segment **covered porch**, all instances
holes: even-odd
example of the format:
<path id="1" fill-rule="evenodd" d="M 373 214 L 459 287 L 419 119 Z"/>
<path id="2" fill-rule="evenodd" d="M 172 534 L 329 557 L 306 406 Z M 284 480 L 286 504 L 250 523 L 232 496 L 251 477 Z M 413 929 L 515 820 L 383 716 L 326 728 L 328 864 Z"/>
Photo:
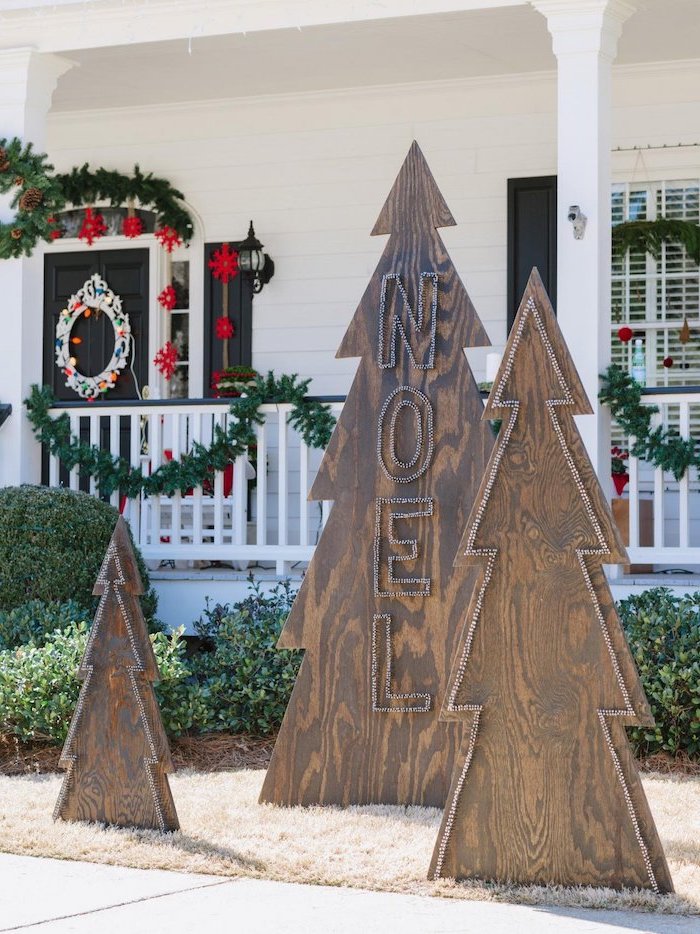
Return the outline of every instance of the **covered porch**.
<path id="1" fill-rule="evenodd" d="M 182 189 L 196 223 L 190 246 L 170 257 L 187 268 L 187 303 L 169 314 L 156 300 L 167 279 L 166 261 L 150 232 L 133 242 L 118 234 L 104 237 L 94 251 L 149 250 L 143 384 L 150 394 L 87 404 L 76 398 L 58 402 L 52 414 L 68 413 L 74 434 L 129 460 L 147 474 L 227 423 L 228 403 L 211 398 L 211 368 L 207 361 L 208 257 L 213 244 L 242 240 L 250 218 L 275 265 L 275 277 L 252 299 L 250 365 L 260 372 L 295 373 L 311 380 L 310 392 L 340 409 L 356 363 L 333 356 L 384 244 L 368 234 L 412 138 L 418 139 L 458 224 L 441 232 L 497 353 L 504 345 L 518 297 L 533 261 L 540 267 L 595 412 L 578 423 L 601 480 L 612 494 L 610 417 L 598 401 L 599 375 L 613 358 L 628 367 L 630 348 L 616 339 L 623 323 L 646 341 L 647 403 L 659 406 L 658 420 L 696 438 L 700 419 L 698 267 L 666 247 L 660 262 L 631 255 L 611 268 L 611 223 L 660 214 L 698 220 L 700 102 L 692 91 L 700 78 L 700 26 L 694 4 L 685 0 L 531 0 L 359 3 L 295 4 L 180 3 L 173 11 L 152 3 L 36 3 L 9 5 L 2 17 L 3 132 L 28 137 L 64 172 L 87 161 L 128 172 L 136 162 Z M 258 435 L 256 463 L 240 457 L 231 473 L 217 472 L 205 486 L 168 496 L 113 501 L 128 517 L 137 542 L 174 593 L 221 573 L 225 587 L 250 571 L 264 577 L 303 573 L 331 506 L 305 499 L 321 458 L 287 425 L 285 405 L 269 405 Z M 27 258 L 0 263 L 1 324 L 16 335 L 16 349 L 0 372 L 0 401 L 13 407 L 0 432 L 0 485 L 40 481 L 43 462 L 21 404 L 32 384 L 46 382 L 45 351 L 46 259 L 90 252 L 70 234 Z M 680 480 L 631 456 L 626 492 L 631 564 L 688 571 L 687 581 L 700 566 L 700 515 L 697 472 L 693 468 Z M 165 380 L 152 363 L 159 346 L 184 334 L 177 381 Z M 43 482 L 98 491 L 52 457 L 44 466 Z M 467 353 L 477 382 L 487 378 L 487 350 Z M 681 359 L 676 335 L 685 319 L 692 332 Z M 518 226 L 531 198 L 541 224 Z M 581 238 L 569 218 L 573 206 L 586 218 Z M 661 364 L 668 355 L 677 358 L 673 370 Z"/>

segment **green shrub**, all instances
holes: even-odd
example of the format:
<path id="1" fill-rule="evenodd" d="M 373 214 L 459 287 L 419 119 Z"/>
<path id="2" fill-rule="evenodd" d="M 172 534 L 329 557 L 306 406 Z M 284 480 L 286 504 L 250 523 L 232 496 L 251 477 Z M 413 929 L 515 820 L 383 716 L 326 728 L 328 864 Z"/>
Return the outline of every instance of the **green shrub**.
<path id="1" fill-rule="evenodd" d="M 203 651 L 191 660 L 192 670 L 200 686 L 202 700 L 206 706 L 208 716 L 197 724 L 201 732 L 222 730 L 267 735 L 279 729 L 299 669 L 301 652 L 276 649 L 276 643 L 294 598 L 289 582 L 279 585 L 266 596 L 250 578 L 252 594 L 234 607 L 218 605 L 207 609 L 194 628 L 203 640 Z"/>
<path id="2" fill-rule="evenodd" d="M 667 588 L 655 588 L 621 601 L 619 611 L 625 630 L 656 724 L 653 728 L 633 728 L 629 732 L 637 754 L 643 756 L 665 751 L 673 755 L 683 752 L 694 758 L 700 758 L 700 593 L 677 598 Z"/>
<path id="3" fill-rule="evenodd" d="M 7 611 L 33 600 L 62 603 L 71 600 L 93 612 L 98 602 L 91 592 L 118 517 L 117 509 L 87 494 L 61 489 L 25 486 L 0 488 L 0 610 Z M 141 556 L 136 549 L 138 566 L 147 592 L 142 599 L 142 608 L 147 619 L 155 616 L 157 605 L 156 593 L 149 588 L 149 577 Z"/>
<path id="4" fill-rule="evenodd" d="M 47 635 L 57 630 L 68 629 L 73 622 L 88 621 L 92 614 L 73 601 L 62 603 L 46 603 L 40 600 L 33 600 L 7 611 L 0 610 L 0 649 L 9 649 L 24 645 L 43 645 Z"/>
<path id="5" fill-rule="evenodd" d="M 16 735 L 22 741 L 45 740 L 60 743 L 64 741 L 76 706 L 81 684 L 75 676 L 86 645 L 89 626 L 84 622 L 70 624 L 64 631 L 56 631 L 48 635 L 42 645 L 25 645 L 13 650 L 0 651 L 0 733 Z M 166 731 L 173 736 L 181 734 L 204 716 L 198 685 L 191 677 L 184 655 L 184 640 L 178 631 L 168 635 L 158 633 L 152 636 L 155 654 L 163 680 L 155 687 Z"/>

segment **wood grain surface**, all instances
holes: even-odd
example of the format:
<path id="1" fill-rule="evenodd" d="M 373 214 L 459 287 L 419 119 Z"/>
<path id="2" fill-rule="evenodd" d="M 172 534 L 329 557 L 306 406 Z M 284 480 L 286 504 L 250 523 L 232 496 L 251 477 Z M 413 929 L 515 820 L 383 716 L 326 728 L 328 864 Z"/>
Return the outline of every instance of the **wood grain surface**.
<path id="1" fill-rule="evenodd" d="M 462 724 L 440 722 L 438 718 L 464 612 L 476 580 L 476 569 L 453 570 L 453 558 L 494 441 L 489 425 L 481 420 L 483 405 L 462 348 L 488 345 L 488 338 L 435 227 L 454 223 L 420 150 L 414 142 L 373 232 L 391 236 L 341 345 L 338 357 L 361 357 L 357 373 L 309 497 L 336 501 L 278 645 L 306 651 L 259 800 L 289 805 L 374 803 L 444 805 Z"/>
<path id="2" fill-rule="evenodd" d="M 101 597 L 86 649 L 78 673 L 83 685 L 59 764 L 67 770 L 54 814 L 55 819 L 96 821 L 115 825 L 157 829 L 162 831 L 178 829 L 179 825 L 166 774 L 174 769 L 152 684 L 160 676 L 138 597 L 144 592 L 126 525 L 120 516 L 111 540 L 93 592 Z"/>
<path id="3" fill-rule="evenodd" d="M 465 723 L 465 732 L 430 870 L 430 877 L 477 878 L 504 882 L 643 887 L 672 892 L 671 879 L 623 727 L 653 723 L 601 564 L 626 561 L 624 546 L 572 417 L 591 410 L 539 276 L 533 271 L 483 417 L 504 419 L 461 543 L 456 564 L 478 564 L 481 578 L 469 604 L 442 716 Z"/>

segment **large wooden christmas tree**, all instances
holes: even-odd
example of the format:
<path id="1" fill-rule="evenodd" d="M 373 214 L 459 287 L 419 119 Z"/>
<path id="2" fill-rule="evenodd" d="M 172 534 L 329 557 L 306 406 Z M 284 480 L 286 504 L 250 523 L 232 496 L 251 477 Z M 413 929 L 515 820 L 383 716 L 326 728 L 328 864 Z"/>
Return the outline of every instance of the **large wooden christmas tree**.
<path id="1" fill-rule="evenodd" d="M 414 142 L 372 233 L 389 235 L 388 243 L 339 349 L 338 357 L 362 357 L 358 370 L 310 496 L 336 501 L 279 643 L 282 648 L 305 648 L 305 655 L 261 794 L 261 801 L 283 804 L 342 804 L 374 802 L 444 805 L 460 728 L 438 719 L 463 612 L 476 580 L 472 571 L 455 574 L 451 564 L 494 439 L 487 423 L 480 422 L 483 405 L 462 348 L 488 345 L 488 338 L 435 228 L 455 224 L 420 150 Z"/>
<path id="2" fill-rule="evenodd" d="M 93 592 L 101 597 L 78 674 L 83 684 L 59 764 L 67 770 L 54 814 L 55 819 L 96 821 L 122 826 L 134 826 L 164 831 L 177 829 L 179 825 L 166 773 L 173 770 L 168 744 L 152 685 L 160 676 L 138 597 L 144 592 L 126 524 L 120 516 L 110 542 Z"/>
<path id="3" fill-rule="evenodd" d="M 670 892 L 672 883 L 625 733 L 625 726 L 653 723 L 601 564 L 626 561 L 626 554 L 606 500 L 581 441 L 573 416 L 592 412 L 539 277 L 535 269 L 531 277 L 484 414 L 484 419 L 502 419 L 500 432 L 459 549 L 458 561 L 479 564 L 482 576 L 470 604 L 444 707 L 444 717 L 464 721 L 465 733 L 430 870 L 431 877 L 477 878 L 522 883 L 645 887 Z"/>

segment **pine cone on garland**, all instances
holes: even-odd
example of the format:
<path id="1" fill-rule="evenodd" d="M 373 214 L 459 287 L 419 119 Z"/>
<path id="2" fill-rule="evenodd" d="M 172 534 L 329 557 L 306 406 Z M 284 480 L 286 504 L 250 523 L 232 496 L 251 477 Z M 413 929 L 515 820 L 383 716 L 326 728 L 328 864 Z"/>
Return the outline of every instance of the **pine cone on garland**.
<path id="1" fill-rule="evenodd" d="M 10 163 L 7 157 L 7 151 L 4 147 L 0 147 L 0 173 L 3 173 L 9 170 L 10 166 Z"/>
<path id="2" fill-rule="evenodd" d="M 44 196 L 42 191 L 35 187 L 33 187 L 26 190 L 19 199 L 18 207 L 25 212 L 30 212 L 37 208 L 42 203 Z"/>
<path id="3" fill-rule="evenodd" d="M 21 187 L 25 184 L 25 179 L 21 176 L 16 176 L 14 179 L 13 184 L 16 186 Z"/>
<path id="4" fill-rule="evenodd" d="M 22 234 L 22 230 L 19 228 L 13 228 L 10 233 L 12 239 L 17 240 L 21 238 Z"/>

